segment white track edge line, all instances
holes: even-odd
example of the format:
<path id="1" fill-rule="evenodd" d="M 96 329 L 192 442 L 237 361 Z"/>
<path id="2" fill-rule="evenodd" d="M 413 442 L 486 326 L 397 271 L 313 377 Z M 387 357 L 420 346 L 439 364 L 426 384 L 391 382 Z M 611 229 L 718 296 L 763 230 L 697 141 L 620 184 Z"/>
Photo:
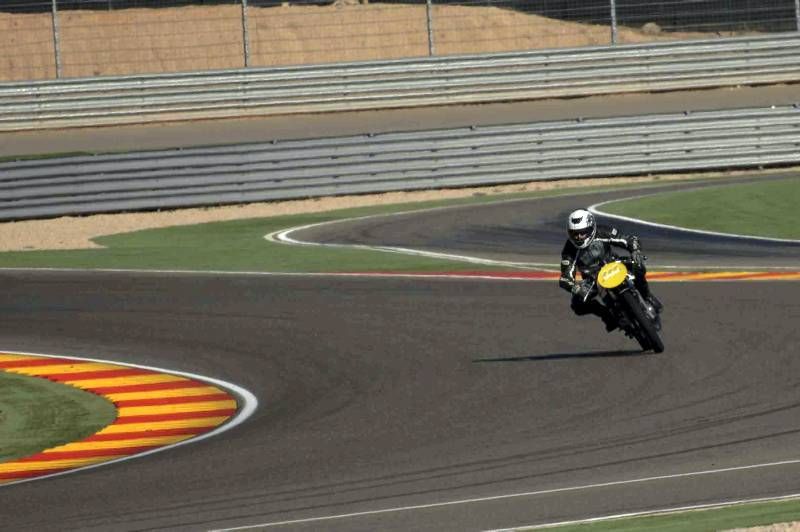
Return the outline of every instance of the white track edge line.
<path id="1" fill-rule="evenodd" d="M 292 227 L 274 231 L 264 236 L 266 240 L 275 243 L 294 245 L 323 247 L 339 249 L 355 249 L 394 253 L 486 265 L 504 266 L 513 268 L 530 269 L 545 271 L 555 271 L 550 264 L 546 265 L 534 263 L 527 263 L 495 260 L 468 256 L 390 246 L 374 246 L 358 244 L 347 244 L 325 243 L 298 240 L 288 236 L 292 233 L 328 225 L 378 218 L 388 218 L 420 213 L 469 207 L 475 204 L 468 204 L 419 209 L 389 213 L 381 213 L 357 217 L 332 220 Z M 517 198 L 513 199 L 490 202 L 478 205 L 492 205 L 523 201 L 530 198 Z"/>
<path id="2" fill-rule="evenodd" d="M 565 192 L 560 194 L 514 198 L 502 200 L 414 209 L 406 211 L 376 214 L 328 221 L 282 229 L 267 234 L 263 238 L 274 243 L 368 249 L 375 251 L 415 254 L 448 260 L 457 260 L 487 264 L 493 264 L 549 272 L 558 272 L 557 263 L 523 263 L 496 261 L 474 257 L 440 254 L 407 248 L 376 247 L 340 244 L 327 244 L 298 241 L 287 237 L 289 233 L 321 225 L 347 222 L 380 217 L 388 217 L 445 210 L 451 210 L 476 206 L 505 204 L 532 200 L 569 197 L 616 191 L 613 187 L 604 189 L 599 190 Z M 0 267 L 0 271 L 34 271 L 124 273 L 151 273 L 180 275 L 203 274 L 252 276 L 326 276 L 421 277 L 420 275 L 383 273 L 379 274 L 357 273 L 311 273 L 277 272 L 175 270 L 141 269 L 74 268 L 44 268 Z M 703 265 L 698 267 L 706 269 L 733 270 L 794 270 L 788 266 L 740 266 L 732 267 Z M 628 186 L 622 186 L 619 191 L 643 185 L 647 188 L 657 189 L 667 187 L 681 182 L 677 180 L 650 185 L 646 183 L 632 183 Z M 657 268 L 681 270 L 691 270 L 699 266 L 676 265 L 658 265 Z M 662 192 L 653 193 L 599 203 L 589 208 L 603 205 L 612 201 L 619 201 L 658 194 Z M 493 276 L 483 277 L 446 275 L 451 278 L 474 278 L 497 279 Z M 431 278 L 441 278 L 441 275 L 424 276 Z M 645 223 L 638 220 L 630 219 L 636 222 Z M 700 182 L 707 182 L 713 178 Z M 606 216 L 615 216 L 601 213 Z"/>
<path id="3" fill-rule="evenodd" d="M 516 498 L 527 497 L 618 486 L 632 484 L 718 474 L 791 465 L 800 465 L 800 459 L 792 459 L 782 461 L 689 472 L 631 479 L 534 491 L 513 493 L 500 495 L 415 505 L 333 515 L 255 524 L 229 528 L 214 529 L 210 532 L 229 532 L 316 522 L 383 514 L 486 502 Z"/>
<path id="4" fill-rule="evenodd" d="M 290 233 L 323 225 L 383 217 L 389 217 L 478 206 L 521 202 L 533 199 L 545 199 L 587 195 L 615 191 L 612 189 L 558 194 L 539 197 L 535 196 L 477 203 L 441 206 L 389 213 L 380 213 L 357 217 L 332 220 L 277 230 L 263 236 L 264 240 L 282 244 L 358 249 L 416 255 L 447 260 L 462 261 L 487 265 L 498 265 L 529 270 L 558 273 L 557 263 L 533 263 L 501 261 L 396 247 L 383 247 L 341 244 L 328 244 L 295 240 L 288 236 Z M 0 271 L 96 272 L 101 273 L 147 273 L 181 275 L 197 274 L 255 276 L 311 276 L 374 277 L 406 277 L 440 279 L 444 278 L 519 280 L 519 279 L 497 276 L 429 275 L 394 273 L 341 273 L 263 272 L 251 271 L 128 269 L 100 268 L 48 268 L 0 267 Z M 787 270 L 792 271 L 796 269 L 790 266 L 739 266 L 731 267 L 711 265 L 694 266 L 690 265 L 659 265 L 655 267 L 673 270 L 691 270 L 695 268 L 742 271 L 751 270 Z M 663 192 L 654 192 L 600 203 L 590 206 L 589 210 L 611 202 L 656 195 Z M 661 183 L 647 188 L 656 189 L 674 185 L 678 181 Z M 625 220 L 647 225 L 648 222 L 620 217 Z M 597 213 L 613 218 L 614 216 L 597 210 Z M 637 183 L 633 183 L 628 187 L 622 188 L 636 188 Z M 675 226 L 676 230 L 694 231 Z M 539 281 L 536 279 L 524 279 L 528 281 Z"/>
<path id="5" fill-rule="evenodd" d="M 490 272 L 483 274 L 435 273 L 371 272 L 316 272 L 254 272 L 240 271 L 164 270 L 113 269 L 43 268 L 17 268 L 1 267 L 0 272 L 84 273 L 126 273 L 164 275 L 215 275 L 219 276 L 310 277 L 379 278 L 437 279 L 442 280 L 454 279 L 463 280 L 477 279 L 488 280 L 540 282 L 552 282 L 554 279 L 543 279 L 532 277 L 514 277 L 495 275 Z"/>
<path id="6" fill-rule="evenodd" d="M 264 236 L 267 241 L 286 245 L 315 246 L 345 249 L 357 249 L 397 253 L 480 264 L 505 266 L 529 270 L 553 273 L 558 273 L 553 264 L 499 261 L 490 259 L 418 250 L 407 248 L 350 244 L 322 243 L 298 240 L 288 236 L 294 232 L 310 229 L 324 224 L 350 220 L 337 220 L 330 222 L 324 222 L 288 228 L 272 232 Z M 740 266 L 674 265 L 655 265 L 654 269 L 685 270 L 693 274 L 696 268 L 725 271 L 762 271 L 766 270 L 773 271 L 795 271 L 798 267 L 784 266 L 756 266 L 744 265 Z M 458 273 L 446 275 L 450 277 L 458 277 Z M 499 276 L 489 276 L 488 278 L 503 278 Z M 332 275 L 344 275 L 342 274 L 328 274 Z M 366 275 L 377 275 L 375 274 L 362 274 Z M 415 274 L 405 274 L 411 276 Z"/>
<path id="7" fill-rule="evenodd" d="M 605 201 L 589 206 L 587 210 L 594 214 L 612 219 L 634 223 L 657 228 L 710 236 L 715 236 L 743 240 L 752 240 L 756 241 L 777 243 L 800 244 L 800 240 L 794 239 L 786 239 L 765 237 L 718 232 L 687 228 L 678 226 L 657 223 L 644 220 L 610 213 L 600 210 L 599 208 L 612 203 L 632 200 L 664 194 L 661 192 L 652 193 Z M 694 189 L 690 188 L 680 192 Z"/>
<path id="8" fill-rule="evenodd" d="M 524 269 L 531 269 L 539 271 L 555 272 L 556 270 L 542 268 L 539 264 L 495 260 L 469 256 L 390 246 L 374 246 L 359 244 L 349 244 L 323 243 L 297 240 L 288 235 L 292 233 L 324 225 L 349 221 L 356 221 L 363 218 L 354 218 L 309 224 L 276 231 L 263 236 L 266 240 L 275 243 L 294 245 L 322 247 L 338 249 L 353 249 L 375 251 L 415 256 L 485 265 L 510 267 Z"/>
<path id="9" fill-rule="evenodd" d="M 72 474 L 142 457 L 208 439 L 232 429 L 247 420 L 256 410 L 258 406 L 258 400 L 255 395 L 248 390 L 235 384 L 219 379 L 203 376 L 188 372 L 170 370 L 144 365 L 103 359 L 82 357 L 67 355 L 57 355 L 15 351 L 0 351 L 4 354 L 27 355 L 48 358 L 65 358 L 82 361 L 114 364 L 128 367 L 148 370 L 185 377 L 216 385 L 232 392 L 240 398 L 244 404 L 234 416 L 213 430 L 185 440 L 147 451 L 69 470 L 1 484 L 0 489 L 9 486 Z"/>
<path id="10" fill-rule="evenodd" d="M 158 275 L 211 275 L 233 277 L 311 277 L 321 278 L 330 277 L 353 278 L 388 278 L 442 280 L 468 280 L 472 279 L 502 281 L 547 282 L 553 282 L 553 279 L 532 277 L 503 275 L 500 273 L 484 272 L 476 274 L 458 273 L 368 272 L 277 272 L 198 270 L 172 270 L 144 269 L 66 268 L 44 267 L 35 268 L 17 267 L 0 267 L 0 272 L 75 273 L 90 273 Z M 769 267 L 759 266 L 713 267 L 702 266 L 702 270 L 720 270 L 724 272 L 743 273 L 779 272 L 797 273 L 798 267 L 780 266 Z M 692 266 L 657 266 L 656 269 L 673 269 L 685 274 L 712 273 L 694 270 Z M 743 282 L 749 280 L 718 278 L 720 279 L 697 279 L 690 282 Z M 674 282 L 685 282 L 679 279 L 652 279 L 659 283 Z M 559 273 L 554 270 L 541 269 L 540 273 Z M 768 279 L 760 282 L 782 281 L 780 279 Z"/>
<path id="11" fill-rule="evenodd" d="M 791 495 L 724 501 L 713 503 L 667 508 L 637 512 L 633 512 L 597 517 L 575 520 L 548 523 L 537 525 L 525 525 L 508 528 L 487 530 L 483 532 L 521 532 L 529 530 L 545 529 L 563 526 L 595 523 L 629 518 L 657 516 L 704 510 L 720 509 L 749 504 L 786 501 L 800 499 L 800 493 L 790 494 Z"/>
<path id="12" fill-rule="evenodd" d="M 476 203 L 471 203 L 424 208 L 388 213 L 378 213 L 369 215 L 326 221 L 274 231 L 264 236 L 266 240 L 277 243 L 338 248 L 363 249 L 399 253 L 481 264 L 505 266 L 515 268 L 531 269 L 545 271 L 559 271 L 550 264 L 509 262 L 417 250 L 408 248 L 339 244 L 328 244 L 296 240 L 288 236 L 291 233 L 316 227 L 327 225 L 378 218 L 386 218 L 426 212 L 433 212 L 488 205 L 499 205 L 541 199 L 546 199 L 588 195 L 607 192 L 615 192 L 614 187 L 605 189 L 588 191 L 568 191 L 558 194 L 526 197 Z M 664 188 L 675 184 L 675 182 L 667 182 L 648 186 L 644 182 L 645 188 Z M 630 188 L 637 188 L 635 183 L 631 183 L 630 187 L 622 186 L 620 191 Z"/>
<path id="13" fill-rule="evenodd" d="M 378 218 L 386 218 L 426 212 L 457 209 L 474 206 L 493 205 L 525 201 L 538 198 L 516 198 L 476 204 L 465 204 L 416 209 L 390 213 L 380 213 L 356 217 L 325 221 L 277 230 L 265 235 L 264 239 L 271 242 L 292 245 L 325 247 L 343 249 L 357 249 L 396 253 L 479 264 L 504 266 L 513 268 L 528 269 L 550 272 L 559 272 L 550 264 L 501 261 L 459 255 L 397 247 L 325 243 L 298 240 L 288 236 L 292 233 L 328 225 Z M 606 201 L 592 205 L 587 209 L 596 214 L 642 224 L 690 232 L 778 242 L 800 243 L 800 240 L 785 240 L 762 237 L 739 236 L 720 233 L 712 233 L 672 226 L 660 225 L 636 219 L 613 215 L 595 209 L 605 204 L 661 194 L 664 192 L 655 192 Z M 548 196 L 542 198 L 553 198 L 586 195 L 605 191 L 595 191 L 576 194 L 567 193 Z M 692 270 L 692 266 L 670 265 L 657 266 L 666 269 L 685 269 Z M 735 266 L 736 271 L 749 269 L 764 270 L 764 266 Z M 771 270 L 791 270 L 792 267 L 773 266 L 765 268 Z M 731 268 L 722 266 L 699 266 L 705 268 L 725 270 Z M 664 183 L 651 188 L 662 188 L 675 183 Z M 721 184 L 711 186 L 725 186 Z"/>

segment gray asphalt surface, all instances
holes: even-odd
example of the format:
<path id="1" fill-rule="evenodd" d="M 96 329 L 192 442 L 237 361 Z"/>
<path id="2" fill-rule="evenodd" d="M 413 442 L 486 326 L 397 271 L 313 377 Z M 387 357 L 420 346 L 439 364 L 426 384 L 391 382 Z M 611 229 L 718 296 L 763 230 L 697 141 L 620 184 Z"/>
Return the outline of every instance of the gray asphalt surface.
<path id="1" fill-rule="evenodd" d="M 696 184 L 676 183 L 604 193 L 578 193 L 574 196 L 494 203 L 477 208 L 467 207 L 369 219 L 361 221 L 333 224 L 293 233 L 291 238 L 315 242 L 396 246 L 506 261 L 557 266 L 560 251 L 565 239 L 564 224 L 570 211 L 610 200 L 683 189 L 721 186 L 719 179 Z M 701 268 L 707 266 L 736 269 L 781 267 L 800 269 L 800 243 L 780 243 L 754 239 L 715 237 L 625 222 L 621 223 L 599 216 L 598 222 L 617 226 L 621 232 L 640 236 L 651 267 Z M 767 179 L 796 179 L 800 187 L 800 176 L 794 171 L 764 177 L 756 174 L 726 180 L 722 183 L 745 183 Z"/>
<path id="2" fill-rule="evenodd" d="M 261 408 L 246 424 L 220 437 L 129 462 L 42 481 L 0 488 L 2 526 L 11 530 L 202 530 L 377 511 L 381 513 L 275 526 L 279 530 L 480 530 L 750 497 L 800 492 L 800 463 L 733 469 L 797 459 L 800 434 L 799 292 L 797 283 L 695 283 L 654 285 L 665 306 L 664 335 L 667 351 L 661 355 L 641 354 L 629 340 L 569 311 L 567 295 L 552 282 L 274 277 L 242 277 L 2 272 L 0 338 L 5 349 L 99 357 L 199 373 L 239 383 L 259 396 Z M 512 256 L 554 259 L 563 237 L 561 214 L 590 196 L 447 211 L 374 223 L 372 231 L 353 223 L 321 238 L 399 244 L 506 257 L 508 248 L 524 250 Z M 669 258 L 697 259 L 697 247 L 674 234 Z M 778 259 L 797 262 L 798 250 L 769 249 Z M 662 260 L 655 241 L 644 239 L 653 262 Z M 733 243 L 724 255 L 739 260 Z"/>
<path id="3" fill-rule="evenodd" d="M 385 132 L 410 131 L 478 125 L 493 125 L 576 118 L 609 117 L 690 111 L 731 109 L 800 103 L 800 84 L 726 88 L 708 90 L 600 96 L 583 98 L 558 99 L 476 105 L 461 105 L 376 111 L 365 111 L 220 120 L 201 120 L 190 122 L 26 132 L 0 133 L 0 157 L 82 151 L 91 152 L 125 151 L 257 142 Z"/>

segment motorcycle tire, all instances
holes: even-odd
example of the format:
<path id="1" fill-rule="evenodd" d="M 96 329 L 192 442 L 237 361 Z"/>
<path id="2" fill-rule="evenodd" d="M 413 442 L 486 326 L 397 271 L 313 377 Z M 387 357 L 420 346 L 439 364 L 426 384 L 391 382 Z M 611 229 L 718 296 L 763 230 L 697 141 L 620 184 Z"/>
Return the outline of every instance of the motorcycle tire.
<path id="1" fill-rule="evenodd" d="M 637 322 L 642 338 L 637 335 L 637 338 L 643 350 L 647 350 L 652 349 L 654 353 L 660 353 L 664 351 L 664 345 L 661 339 L 654 323 L 648 318 L 638 300 L 631 291 L 625 291 L 622 295 L 628 309 L 632 318 Z"/>

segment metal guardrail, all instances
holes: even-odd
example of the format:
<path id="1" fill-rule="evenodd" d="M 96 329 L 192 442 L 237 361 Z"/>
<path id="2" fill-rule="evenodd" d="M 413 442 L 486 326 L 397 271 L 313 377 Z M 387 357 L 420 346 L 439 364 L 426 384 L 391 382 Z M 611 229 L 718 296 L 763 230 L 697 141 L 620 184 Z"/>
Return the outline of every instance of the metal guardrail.
<path id="1" fill-rule="evenodd" d="M 800 81 L 800 32 L 758 37 L 555 50 L 470 56 L 458 56 L 314 66 L 238 70 L 177 74 L 0 84 L 0 131 L 156 122 L 206 118 L 372 109 L 590 95 L 642 91 L 655 91 Z"/>
<path id="2" fill-rule="evenodd" d="M 0 163 L 0 219 L 7 220 L 105 212 L 157 209 L 359 193 L 481 185 L 555 179 L 745 167 L 800 163 L 800 105 L 785 107 L 548 122 L 501 126 L 460 128 L 420 132 L 379 134 L 243 145 Z"/>

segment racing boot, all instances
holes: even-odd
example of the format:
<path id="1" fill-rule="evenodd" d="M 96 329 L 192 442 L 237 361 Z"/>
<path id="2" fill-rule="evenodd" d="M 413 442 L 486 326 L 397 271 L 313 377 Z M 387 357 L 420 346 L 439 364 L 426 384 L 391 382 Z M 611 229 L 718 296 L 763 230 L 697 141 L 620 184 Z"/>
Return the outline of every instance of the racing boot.
<path id="1" fill-rule="evenodd" d="M 637 280 L 636 286 L 642 296 L 653 308 L 657 314 L 661 314 L 663 308 L 663 304 L 654 296 L 650 290 L 648 281 L 644 277 L 639 277 Z"/>
<path id="2" fill-rule="evenodd" d="M 613 313 L 604 306 L 605 312 L 602 312 L 600 316 L 605 325 L 606 331 L 611 332 L 615 330 L 619 327 L 619 323 L 617 319 Z"/>
<path id="3" fill-rule="evenodd" d="M 619 327 L 617 320 L 616 320 L 612 318 L 604 320 L 603 319 L 605 326 L 606 332 L 611 332 L 615 330 Z"/>
<path id="4" fill-rule="evenodd" d="M 652 305 L 658 314 L 662 314 L 661 313 L 663 309 L 663 305 L 660 301 L 654 294 L 650 293 L 646 298 L 648 302 Z"/>
<path id="5" fill-rule="evenodd" d="M 649 285 L 645 279 L 644 282 L 637 287 L 645 301 L 651 307 L 648 311 L 657 331 L 660 331 L 662 326 L 660 317 L 663 309 L 663 304 L 649 291 Z"/>

